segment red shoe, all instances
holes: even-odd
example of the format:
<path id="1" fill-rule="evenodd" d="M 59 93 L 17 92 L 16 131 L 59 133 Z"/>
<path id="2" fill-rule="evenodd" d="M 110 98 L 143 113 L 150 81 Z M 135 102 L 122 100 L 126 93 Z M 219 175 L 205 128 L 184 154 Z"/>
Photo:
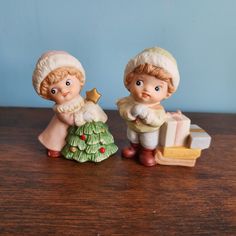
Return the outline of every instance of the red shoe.
<path id="1" fill-rule="evenodd" d="M 49 150 L 48 148 L 47 153 L 47 154 L 49 157 L 56 158 L 61 157 L 61 155 L 60 151 Z"/>
<path id="2" fill-rule="evenodd" d="M 139 144 L 130 143 L 130 146 L 123 149 L 122 152 L 122 157 L 130 159 L 135 157 L 137 154 L 139 150 Z"/>
<path id="3" fill-rule="evenodd" d="M 157 163 L 155 159 L 154 152 L 155 154 L 155 149 L 149 149 L 142 147 L 141 148 L 139 155 L 139 160 L 142 165 L 143 163 L 143 165 L 148 167 L 156 165 Z"/>

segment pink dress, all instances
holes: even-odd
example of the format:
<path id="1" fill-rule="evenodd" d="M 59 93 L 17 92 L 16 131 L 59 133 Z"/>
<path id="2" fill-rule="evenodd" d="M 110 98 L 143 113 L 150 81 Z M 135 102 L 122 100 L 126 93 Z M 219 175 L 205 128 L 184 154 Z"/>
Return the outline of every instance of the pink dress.
<path id="1" fill-rule="evenodd" d="M 84 105 L 84 100 L 79 94 L 77 97 L 70 101 L 64 104 L 60 105 L 55 105 L 54 108 L 55 113 L 56 113 L 44 131 L 40 134 L 38 138 L 39 140 L 47 149 L 55 151 L 61 151 L 65 144 L 65 140 L 67 133 L 67 131 L 68 127 L 75 124 L 74 117 L 74 112 L 79 112 L 80 110 Z"/>
<path id="2" fill-rule="evenodd" d="M 38 138 L 39 140 L 47 149 L 55 151 L 61 151 L 61 150 L 65 144 L 65 139 L 67 134 L 67 130 L 69 126 L 69 125 L 61 121 L 57 116 L 58 115 L 54 115 L 54 116 L 44 131 L 40 134 Z"/>

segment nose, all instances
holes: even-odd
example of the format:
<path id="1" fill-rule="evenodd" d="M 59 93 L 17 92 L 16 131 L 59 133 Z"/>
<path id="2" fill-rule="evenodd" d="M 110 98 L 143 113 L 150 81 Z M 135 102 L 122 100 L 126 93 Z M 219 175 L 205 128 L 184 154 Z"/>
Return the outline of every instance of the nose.
<path id="1" fill-rule="evenodd" d="M 61 93 L 63 94 L 68 92 L 68 89 L 66 87 L 62 87 L 64 88 L 61 88 Z"/>
<path id="2" fill-rule="evenodd" d="M 151 90 L 151 86 L 145 85 L 143 89 L 143 91 L 149 93 Z"/>

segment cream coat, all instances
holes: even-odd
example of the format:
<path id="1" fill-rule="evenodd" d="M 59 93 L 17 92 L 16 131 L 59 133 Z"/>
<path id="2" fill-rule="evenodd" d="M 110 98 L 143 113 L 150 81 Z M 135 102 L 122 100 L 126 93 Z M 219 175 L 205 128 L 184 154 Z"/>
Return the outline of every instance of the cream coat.
<path id="1" fill-rule="evenodd" d="M 152 132 L 159 129 L 161 125 L 165 122 L 166 118 L 166 114 L 165 111 L 162 106 L 158 105 L 157 107 L 148 107 L 148 113 L 146 118 L 144 119 L 137 119 L 131 114 L 131 110 L 132 110 L 134 106 L 139 104 L 134 100 L 132 96 L 131 96 L 120 99 L 117 103 L 118 108 L 121 116 L 124 120 L 126 120 L 128 127 L 132 130 L 139 133 Z"/>

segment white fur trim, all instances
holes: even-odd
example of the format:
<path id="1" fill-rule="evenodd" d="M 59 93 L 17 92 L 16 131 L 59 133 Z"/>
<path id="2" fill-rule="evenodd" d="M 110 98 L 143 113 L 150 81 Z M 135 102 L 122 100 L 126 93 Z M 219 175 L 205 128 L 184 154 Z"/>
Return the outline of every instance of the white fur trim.
<path id="1" fill-rule="evenodd" d="M 139 65 L 147 63 L 155 66 L 160 67 L 167 71 L 171 75 L 173 80 L 173 84 L 176 90 L 179 84 L 180 78 L 178 69 L 177 64 L 174 58 L 170 53 L 163 49 L 162 48 L 154 47 L 155 48 L 150 48 L 145 50 L 139 54 L 129 61 L 125 69 L 124 76 L 124 81 L 126 86 L 126 76 L 135 69 Z"/>
<path id="2" fill-rule="evenodd" d="M 84 105 L 84 100 L 79 94 L 77 97 L 63 104 L 58 105 L 54 105 L 53 110 L 57 113 L 74 113 L 76 111 L 81 109 Z"/>
<path id="3" fill-rule="evenodd" d="M 58 68 L 66 66 L 73 67 L 79 70 L 82 74 L 85 81 L 85 72 L 83 67 L 79 61 L 74 57 L 66 52 L 62 51 L 50 51 L 48 52 L 43 54 L 39 59 L 36 65 L 35 69 L 33 73 L 33 85 L 37 93 L 40 94 L 40 86 L 42 82 L 46 77 L 49 73 Z"/>
<path id="4" fill-rule="evenodd" d="M 142 104 L 137 104 L 139 105 L 135 105 L 132 109 L 131 112 L 133 116 L 137 117 L 138 116 L 142 119 L 146 118 L 148 114 L 149 111 L 147 110 L 149 110 L 147 106 Z"/>

